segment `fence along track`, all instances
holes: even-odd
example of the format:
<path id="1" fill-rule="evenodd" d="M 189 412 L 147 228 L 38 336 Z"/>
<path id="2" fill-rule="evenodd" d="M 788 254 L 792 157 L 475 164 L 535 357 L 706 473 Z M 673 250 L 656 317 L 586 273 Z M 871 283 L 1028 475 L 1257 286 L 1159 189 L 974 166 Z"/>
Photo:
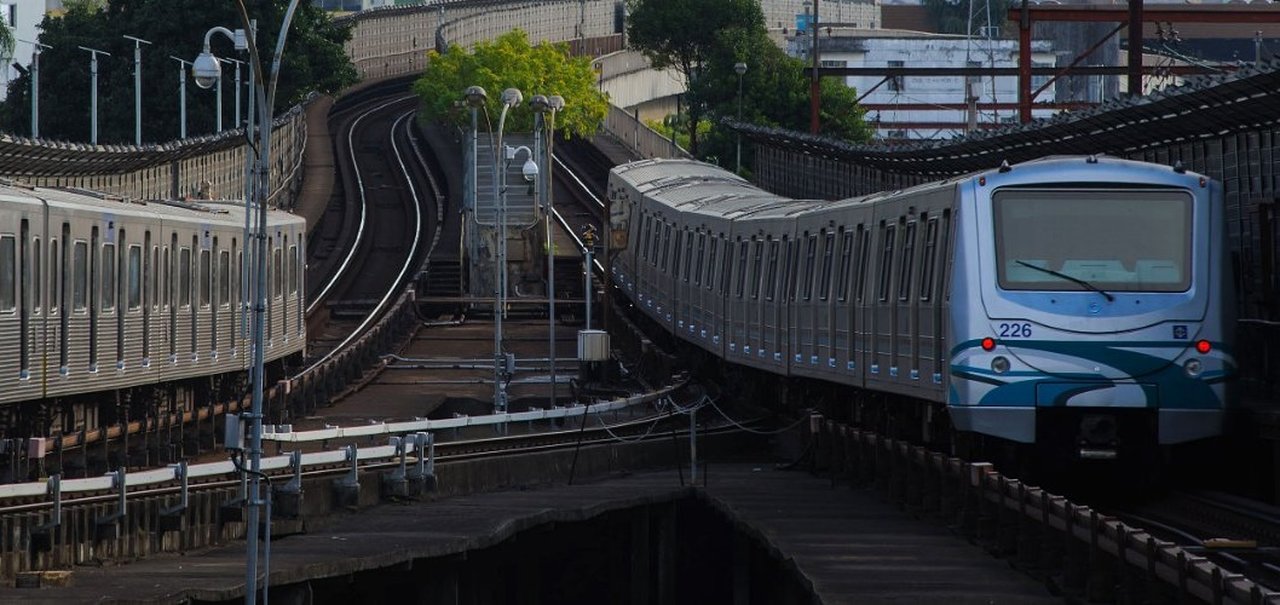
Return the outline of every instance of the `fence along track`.
<path id="1" fill-rule="evenodd" d="M 847 480 L 852 484 L 871 485 L 914 514 L 935 518 L 947 524 L 962 536 L 1042 580 L 1071 601 L 1079 600 L 1117 602 L 1188 602 L 1259 604 L 1276 602 L 1280 595 L 1239 574 L 1232 574 L 1207 559 L 1131 526 L 1041 489 L 1001 475 L 989 463 L 971 463 L 901 441 L 815 416 L 809 425 L 810 439 L 816 444 L 815 465 L 831 475 L 832 481 Z"/>

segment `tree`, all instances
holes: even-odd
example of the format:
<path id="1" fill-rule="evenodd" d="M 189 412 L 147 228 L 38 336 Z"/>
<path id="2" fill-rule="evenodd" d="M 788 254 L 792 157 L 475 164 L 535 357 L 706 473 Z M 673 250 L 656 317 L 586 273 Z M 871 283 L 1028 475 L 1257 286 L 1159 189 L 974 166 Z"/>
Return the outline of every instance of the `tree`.
<path id="1" fill-rule="evenodd" d="M 170 56 L 191 60 L 201 52 L 205 33 L 215 25 L 235 29 L 243 27 L 234 2 L 209 2 L 205 0 L 77 0 L 65 2 L 61 16 L 45 16 L 39 41 L 52 46 L 41 54 L 40 111 L 42 137 L 78 141 L 88 140 L 90 117 L 90 90 L 89 55 L 78 46 L 98 48 L 112 55 L 99 57 L 99 141 L 103 143 L 132 143 L 134 139 L 134 107 L 133 42 L 121 37 L 127 34 L 153 42 L 142 49 L 143 143 L 169 141 L 179 137 L 178 65 Z M 282 60 L 274 113 L 279 113 L 304 99 L 312 91 L 333 93 L 359 81 L 342 45 L 351 37 L 350 26 L 335 24 L 327 13 L 304 1 L 297 7 Z M 288 0 L 246 0 L 248 14 L 257 20 L 257 40 L 265 62 L 269 65 Z M 0 109 L 0 129 L 27 135 L 30 122 L 29 75 L 25 74 L 11 81 L 7 100 Z M 212 134 L 215 129 L 215 91 L 197 88 L 187 72 L 187 111 L 189 136 Z M 233 66 L 227 65 L 223 74 L 224 128 L 235 128 Z M 236 52 L 227 38 L 216 34 L 210 42 L 214 55 L 248 61 L 248 54 Z M 242 102 L 247 112 L 247 95 Z"/>
<path id="2" fill-rule="evenodd" d="M 719 119 L 738 117 L 738 76 L 733 66 L 740 61 L 748 65 L 742 79 L 742 122 L 805 131 L 809 128 L 809 79 L 805 72 L 806 64 L 799 59 L 789 56 L 770 40 L 764 31 L 732 30 L 720 33 L 718 44 L 707 59 L 703 75 L 689 88 L 690 103 L 705 106 L 710 114 Z M 870 140 L 871 132 L 864 119 L 865 110 L 857 104 L 857 92 L 838 78 L 824 78 L 820 85 L 822 134 L 857 142 Z M 735 134 L 722 128 L 714 129 L 700 158 L 714 157 L 723 165 L 732 165 Z"/>
<path id="3" fill-rule="evenodd" d="M 719 43 L 719 35 L 729 35 L 736 30 L 752 32 L 765 30 L 763 13 L 757 0 L 628 0 L 628 13 L 627 34 L 630 44 L 643 52 L 656 69 L 674 67 L 682 74 L 691 89 L 700 77 L 700 71 Z M 692 98 L 688 106 L 686 126 L 690 134 L 690 151 L 697 155 L 698 149 L 697 125 L 703 114 L 703 108 Z"/>
<path id="4" fill-rule="evenodd" d="M 500 95 L 505 88 L 516 87 L 525 95 L 525 103 L 508 113 L 506 131 L 532 131 L 533 115 L 527 101 L 535 94 L 560 94 L 565 100 L 565 108 L 556 115 L 556 128 L 565 135 L 590 136 L 596 132 L 608 113 L 608 97 L 597 89 L 595 74 L 588 57 L 570 57 L 567 44 L 541 43 L 532 47 L 525 32 L 516 29 L 491 41 L 478 43 L 471 53 L 454 44 L 443 54 L 433 50 L 428 52 L 428 67 L 412 88 L 422 101 L 422 119 L 469 124 L 469 113 L 458 106 L 465 91 L 471 85 L 483 87 L 488 95 L 488 113 L 496 117 L 501 110 Z"/>

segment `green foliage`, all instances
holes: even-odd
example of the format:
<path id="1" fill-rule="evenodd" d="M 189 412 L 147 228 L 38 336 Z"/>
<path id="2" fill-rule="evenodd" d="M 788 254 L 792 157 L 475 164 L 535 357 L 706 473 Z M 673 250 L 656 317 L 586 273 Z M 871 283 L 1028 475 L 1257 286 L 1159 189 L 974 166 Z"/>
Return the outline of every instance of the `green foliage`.
<path id="1" fill-rule="evenodd" d="M 810 80 L 804 72 L 805 64 L 801 60 L 788 56 L 761 31 L 732 30 L 720 33 L 718 46 L 708 58 L 703 72 L 689 90 L 690 103 L 704 106 L 717 119 L 739 117 L 738 76 L 733 67 L 740 61 L 748 65 L 742 77 L 741 122 L 778 127 L 807 132 L 809 128 L 810 104 L 809 96 Z M 820 87 L 820 114 L 821 134 L 857 142 L 869 141 L 872 133 L 864 119 L 865 110 L 856 103 L 857 92 L 838 78 L 823 78 Z M 715 156 L 724 166 L 733 166 L 736 134 L 720 127 L 709 138 L 701 157 Z"/>
<path id="2" fill-rule="evenodd" d="M 663 120 L 649 120 L 644 123 L 653 130 L 666 137 L 675 141 L 678 146 L 685 149 L 689 149 L 690 136 L 685 124 L 672 115 Z M 710 121 L 703 120 L 698 123 L 697 133 L 700 137 L 704 138 L 712 132 L 712 125 Z"/>
<path id="3" fill-rule="evenodd" d="M 589 136 L 595 133 L 608 113 L 608 97 L 598 90 L 596 76 L 588 57 L 570 57 L 567 44 L 541 43 L 532 47 L 524 31 L 514 30 L 491 41 L 478 43 L 471 53 L 455 45 L 442 54 L 433 50 L 428 52 L 428 66 L 422 77 L 415 82 L 413 90 L 422 100 L 422 118 L 428 120 L 439 120 L 463 125 L 469 124 L 470 112 L 460 105 L 465 90 L 472 85 L 481 86 L 488 94 L 487 110 L 491 119 L 496 121 L 501 111 L 501 92 L 507 88 L 517 88 L 523 93 L 525 102 L 507 113 L 506 132 L 528 132 L 533 130 L 533 113 L 527 102 L 536 94 L 560 94 L 565 100 L 565 108 L 556 114 L 556 129 L 566 135 Z"/>
<path id="4" fill-rule="evenodd" d="M 734 35 L 733 32 L 765 32 L 763 12 L 757 0 L 628 0 L 627 38 L 632 46 L 642 51 L 656 68 L 674 67 L 681 72 L 692 86 L 700 76 L 700 69 L 720 45 L 720 35 Z M 692 153 L 698 154 L 698 139 L 695 125 L 700 122 L 703 109 L 697 102 L 689 104 L 685 127 L 691 134 L 689 148 Z"/>
<path id="5" fill-rule="evenodd" d="M 179 137 L 178 63 L 169 56 L 192 60 L 201 52 L 205 32 L 216 25 L 234 29 L 243 27 L 236 3 L 199 0 L 76 0 L 65 2 L 62 16 L 45 16 L 39 42 L 53 46 L 42 53 L 40 77 L 40 126 L 42 138 L 88 141 L 90 126 L 90 90 L 89 55 L 77 46 L 96 47 L 112 55 L 99 57 L 99 142 L 104 143 L 132 143 L 134 139 L 134 42 L 121 37 L 126 34 L 154 42 L 142 48 L 143 142 L 167 142 Z M 337 26 L 326 13 L 304 0 L 297 8 L 282 59 L 275 106 L 277 115 L 306 97 L 311 91 L 336 92 L 359 80 L 342 46 L 351 36 L 349 26 Z M 268 70 L 288 0 L 245 0 L 248 15 L 258 21 L 257 41 Z M 29 75 L 11 81 L 7 100 L 0 108 L 0 129 L 28 135 L 30 122 Z M 187 98 L 188 136 L 211 134 L 215 129 L 215 91 L 199 89 L 187 73 Z M 234 65 L 225 65 L 223 72 L 224 128 L 235 128 Z M 249 61 L 248 53 L 238 53 L 226 37 L 215 33 L 211 45 L 216 56 Z M 247 91 L 242 98 L 243 111 L 247 111 Z M 241 74 L 247 83 L 247 68 Z"/>

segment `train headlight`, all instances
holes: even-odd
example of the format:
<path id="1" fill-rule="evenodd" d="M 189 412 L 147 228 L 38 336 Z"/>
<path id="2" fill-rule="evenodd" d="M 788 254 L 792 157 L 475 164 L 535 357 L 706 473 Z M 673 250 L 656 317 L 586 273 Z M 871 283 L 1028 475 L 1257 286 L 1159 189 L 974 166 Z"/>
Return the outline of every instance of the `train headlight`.
<path id="1" fill-rule="evenodd" d="M 1184 370 L 1189 377 L 1194 378 L 1198 377 L 1202 371 L 1202 363 L 1200 359 L 1196 358 L 1188 359 L 1184 364 Z"/>
<path id="2" fill-rule="evenodd" d="M 991 368 L 995 373 L 1000 374 L 1007 372 L 1010 368 L 1010 362 L 1005 356 L 997 356 L 991 360 Z"/>

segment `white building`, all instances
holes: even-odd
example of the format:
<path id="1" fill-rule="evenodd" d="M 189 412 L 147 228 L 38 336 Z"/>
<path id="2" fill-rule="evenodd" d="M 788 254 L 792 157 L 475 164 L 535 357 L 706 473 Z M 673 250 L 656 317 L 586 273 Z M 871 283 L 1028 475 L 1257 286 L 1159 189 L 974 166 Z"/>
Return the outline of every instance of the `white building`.
<path id="1" fill-rule="evenodd" d="M 7 96 L 9 82 L 20 74 L 12 63 L 19 63 L 25 68 L 30 66 L 34 47 L 32 43 L 38 40 L 39 27 L 47 11 L 61 9 L 61 0 L 12 0 L 0 3 L 0 16 L 12 32 L 16 42 L 13 52 L 10 56 L 0 56 L 3 66 L 0 70 L 0 101 Z"/>
<path id="2" fill-rule="evenodd" d="M 1018 80 L 1016 76 L 985 77 L 954 75 L 911 75 L 887 79 L 879 75 L 850 76 L 846 80 L 863 98 L 860 103 L 867 108 L 867 121 L 876 124 L 877 138 L 904 139 L 944 139 L 962 135 L 973 121 L 978 129 L 1017 122 Z M 819 53 L 823 67 L 908 68 L 1016 68 L 1018 64 L 1018 44 L 1016 40 L 988 40 L 901 30 L 865 30 L 841 29 L 819 33 Z M 1057 64 L 1050 41 L 1036 40 L 1032 42 L 1033 67 L 1050 67 Z M 806 35 L 789 39 L 789 53 L 808 59 L 813 40 Z M 1054 92 L 1051 86 L 1036 97 L 1037 103 L 1054 101 Z M 1048 80 L 1049 76 L 1037 76 L 1032 83 L 1033 91 Z M 1049 117 L 1053 110 L 1033 110 L 1034 118 Z"/>

